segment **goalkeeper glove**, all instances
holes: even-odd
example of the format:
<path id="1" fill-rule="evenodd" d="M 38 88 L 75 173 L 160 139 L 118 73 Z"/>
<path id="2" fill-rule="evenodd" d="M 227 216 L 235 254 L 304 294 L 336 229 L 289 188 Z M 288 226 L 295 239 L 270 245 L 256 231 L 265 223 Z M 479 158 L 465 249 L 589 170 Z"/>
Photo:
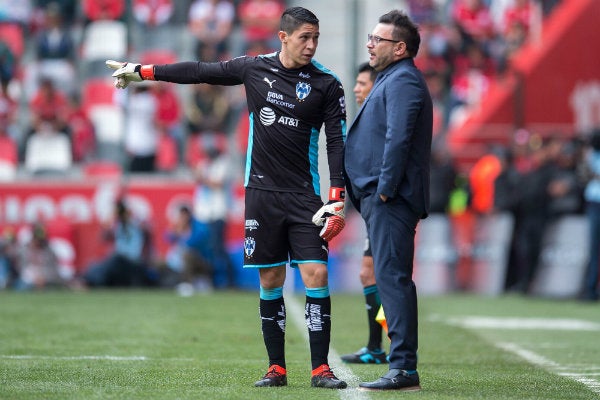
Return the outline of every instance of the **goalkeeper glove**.
<path id="1" fill-rule="evenodd" d="M 312 219 L 313 223 L 318 226 L 324 226 L 320 232 L 320 237 L 327 241 L 332 240 L 335 236 L 341 232 L 345 225 L 344 214 L 344 204 L 345 192 L 343 188 L 339 188 L 331 187 L 329 193 L 329 201 L 315 213 Z"/>
<path id="2" fill-rule="evenodd" d="M 115 79 L 114 84 L 116 88 L 124 89 L 128 86 L 130 82 L 140 82 L 143 80 L 155 80 L 154 75 L 154 65 L 142 65 L 137 63 L 121 62 L 111 60 L 107 60 L 106 65 L 110 68 L 115 70 L 112 75 Z"/>

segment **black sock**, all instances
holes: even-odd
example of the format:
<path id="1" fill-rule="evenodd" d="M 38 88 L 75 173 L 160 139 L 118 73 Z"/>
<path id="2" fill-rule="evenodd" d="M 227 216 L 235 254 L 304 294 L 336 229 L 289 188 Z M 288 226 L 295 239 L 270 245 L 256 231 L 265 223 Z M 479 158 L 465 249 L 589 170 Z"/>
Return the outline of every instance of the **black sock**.
<path id="1" fill-rule="evenodd" d="M 260 299 L 260 313 L 263 337 L 269 360 L 269 366 L 276 364 L 286 369 L 285 356 L 285 324 L 286 320 L 284 299 L 282 297 L 274 300 L 268 300 Z"/>
<path id="2" fill-rule="evenodd" d="M 308 329 L 311 354 L 311 361 L 313 370 L 324 364 L 328 364 L 328 354 L 330 341 L 331 319 L 331 299 L 329 296 L 322 298 L 318 298 L 306 296 L 305 318 Z"/>
<path id="3" fill-rule="evenodd" d="M 382 327 L 380 323 L 376 321 L 376 317 L 380 308 L 381 303 L 376 285 L 372 285 L 364 288 L 369 330 L 369 338 L 367 346 L 370 351 L 381 349 L 382 333 Z"/>

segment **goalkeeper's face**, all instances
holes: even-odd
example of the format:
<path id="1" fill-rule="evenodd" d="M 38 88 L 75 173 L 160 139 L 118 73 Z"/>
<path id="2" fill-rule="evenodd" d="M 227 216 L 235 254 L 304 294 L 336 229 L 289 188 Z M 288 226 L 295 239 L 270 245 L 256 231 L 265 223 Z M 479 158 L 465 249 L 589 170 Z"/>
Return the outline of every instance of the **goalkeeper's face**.
<path id="1" fill-rule="evenodd" d="M 320 34 L 318 25 L 314 25 L 306 23 L 302 25 L 290 34 L 281 30 L 279 34 L 282 45 L 282 54 L 284 66 L 291 69 L 301 67 L 310 63 L 315 54 L 318 44 Z"/>

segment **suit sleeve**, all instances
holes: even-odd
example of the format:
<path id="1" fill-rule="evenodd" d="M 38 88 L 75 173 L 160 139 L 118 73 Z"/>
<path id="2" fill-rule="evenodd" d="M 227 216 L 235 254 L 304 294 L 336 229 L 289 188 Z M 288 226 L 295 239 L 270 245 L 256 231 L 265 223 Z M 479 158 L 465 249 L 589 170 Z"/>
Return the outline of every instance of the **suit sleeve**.
<path id="1" fill-rule="evenodd" d="M 325 125 L 326 144 L 330 177 L 330 187 L 345 187 L 343 161 L 344 143 L 346 135 L 346 107 L 343 87 L 339 81 L 335 80 L 335 83 L 331 85 L 325 106 L 325 117 L 324 121 Z"/>
<path id="2" fill-rule="evenodd" d="M 402 180 L 405 174 L 408 160 L 410 156 L 411 143 L 416 130 L 416 124 L 423 100 L 423 89 L 418 78 L 411 71 L 404 71 L 396 77 L 389 77 L 395 80 L 385 86 L 385 99 L 386 131 L 384 152 L 377 191 L 378 194 L 383 194 L 391 198 L 396 197 Z"/>

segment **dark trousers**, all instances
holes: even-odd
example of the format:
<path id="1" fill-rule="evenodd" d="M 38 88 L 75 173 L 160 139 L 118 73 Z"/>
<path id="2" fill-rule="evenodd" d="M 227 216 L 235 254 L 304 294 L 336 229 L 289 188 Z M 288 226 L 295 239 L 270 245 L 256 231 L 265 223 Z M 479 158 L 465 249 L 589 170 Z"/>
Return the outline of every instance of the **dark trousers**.
<path id="1" fill-rule="evenodd" d="M 584 287 L 584 295 L 589 298 L 592 299 L 598 298 L 599 294 L 598 288 L 600 269 L 600 203 L 592 202 L 588 202 L 586 205 L 586 212 L 589 222 L 589 244 L 590 248 L 589 257 L 589 262 L 586 275 Z"/>
<path id="2" fill-rule="evenodd" d="M 418 328 L 417 297 L 416 288 L 412 278 L 413 273 L 414 243 L 416 228 L 419 218 L 402 199 L 396 198 L 383 203 L 377 195 L 370 195 L 360 200 L 361 214 L 366 223 L 374 261 L 375 276 L 388 327 L 388 335 L 391 341 L 389 359 L 391 369 L 415 370 L 417 366 Z"/>

